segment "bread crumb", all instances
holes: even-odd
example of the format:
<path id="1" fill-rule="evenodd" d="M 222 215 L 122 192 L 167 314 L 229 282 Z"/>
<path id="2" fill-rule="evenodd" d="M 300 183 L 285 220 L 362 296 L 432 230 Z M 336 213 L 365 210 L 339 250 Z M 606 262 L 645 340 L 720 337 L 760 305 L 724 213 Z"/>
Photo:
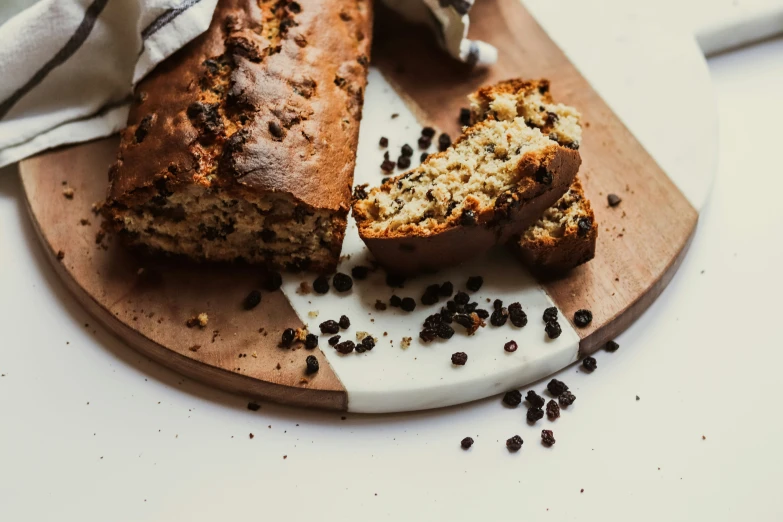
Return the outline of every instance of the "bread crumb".
<path id="1" fill-rule="evenodd" d="M 252 440 L 254 438 L 254 434 L 253 433 L 249 433 L 249 438 Z"/>
<path id="2" fill-rule="evenodd" d="M 319 314 L 319 311 L 315 310 L 308 312 L 308 316 L 312 318 L 317 318 Z"/>
<path id="3" fill-rule="evenodd" d="M 251 357 L 256 358 L 257 358 L 257 351 L 256 353 L 255 351 L 251 353 Z"/>
<path id="4" fill-rule="evenodd" d="M 405 350 L 409 348 L 412 341 L 412 337 L 403 337 L 401 341 L 401 347 L 404 351 Z"/>
<path id="5" fill-rule="evenodd" d="M 306 281 L 302 281 L 300 284 L 298 290 L 297 288 L 297 293 L 301 295 L 307 295 L 311 293 L 311 289 L 310 284 Z"/>
<path id="6" fill-rule="evenodd" d="M 357 331 L 356 333 L 356 337 L 357 341 L 361 341 L 366 337 L 370 335 L 368 332 L 362 331 Z"/>
<path id="7" fill-rule="evenodd" d="M 295 341 L 304 342 L 309 332 L 307 328 L 299 328 L 295 330 Z"/>
<path id="8" fill-rule="evenodd" d="M 197 326 L 197 325 L 203 328 L 208 324 L 208 315 L 205 313 L 201 313 L 196 316 L 193 316 L 186 321 L 186 327 L 191 328 Z M 213 339 L 214 342 L 214 336 Z"/>
<path id="9" fill-rule="evenodd" d="M 197 352 L 201 347 L 201 345 L 196 344 L 189 347 L 189 351 L 193 352 Z"/>
<path id="10" fill-rule="evenodd" d="M 63 189 L 62 193 L 65 198 L 71 200 L 74 196 L 74 192 L 73 188 L 69 187 L 67 187 Z"/>

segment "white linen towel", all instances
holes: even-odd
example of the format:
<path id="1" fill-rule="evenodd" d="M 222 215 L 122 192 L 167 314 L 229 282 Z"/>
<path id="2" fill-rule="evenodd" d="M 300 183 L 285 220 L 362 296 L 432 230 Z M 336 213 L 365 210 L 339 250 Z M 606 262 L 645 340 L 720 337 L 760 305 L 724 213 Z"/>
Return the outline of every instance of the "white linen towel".
<path id="1" fill-rule="evenodd" d="M 55 146 L 88 140 L 112 134 L 125 125 L 133 85 L 157 64 L 204 31 L 209 25 L 217 0 L 40 0 L 9 19 L 0 28 L 0 63 L 3 72 L 0 76 L 0 167 Z"/>

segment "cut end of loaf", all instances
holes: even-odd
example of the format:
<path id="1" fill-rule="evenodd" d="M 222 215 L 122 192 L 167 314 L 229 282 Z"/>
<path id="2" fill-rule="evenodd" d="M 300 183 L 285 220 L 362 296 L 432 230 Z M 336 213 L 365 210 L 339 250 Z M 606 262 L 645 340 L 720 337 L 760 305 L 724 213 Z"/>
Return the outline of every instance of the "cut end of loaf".
<path id="1" fill-rule="evenodd" d="M 114 202 L 103 209 L 110 229 L 116 232 L 131 246 L 143 246 L 152 250 L 178 255 L 184 255 L 197 260 L 219 262 L 241 260 L 278 269 L 328 272 L 336 267 L 346 223 L 345 216 L 320 209 L 312 209 L 296 203 L 290 195 L 272 193 L 260 195 L 250 193 L 241 195 L 218 191 L 197 183 L 175 186 L 159 183 L 151 189 L 157 194 L 142 198 L 135 205 L 129 206 Z"/>

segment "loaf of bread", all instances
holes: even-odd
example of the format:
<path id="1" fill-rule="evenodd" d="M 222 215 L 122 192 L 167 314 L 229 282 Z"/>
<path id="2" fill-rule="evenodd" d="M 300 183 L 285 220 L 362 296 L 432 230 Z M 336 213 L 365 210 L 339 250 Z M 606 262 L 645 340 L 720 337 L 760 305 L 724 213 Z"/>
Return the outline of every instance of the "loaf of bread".
<path id="1" fill-rule="evenodd" d="M 277 268 L 332 271 L 338 262 L 349 209 L 359 127 L 369 61 L 372 1 L 366 0 L 219 0 L 209 31 L 167 60 L 139 85 L 116 162 L 110 169 L 110 189 L 104 212 L 109 229 L 121 234 L 128 243 L 201 260 L 227 261 L 240 259 Z"/>
<path id="2" fill-rule="evenodd" d="M 585 196 L 581 183 L 577 177 L 561 199 L 545 211 L 535 224 L 509 242 L 509 248 L 527 265 L 540 273 L 554 273 L 566 271 L 593 258 L 598 234 L 598 227 L 589 201 Z M 524 118 L 527 124 L 539 128 L 547 135 L 563 144 L 578 148 L 581 138 L 580 114 L 573 109 L 552 100 L 548 80 L 526 81 L 516 79 L 482 88 L 470 96 L 472 122 L 488 119 L 511 120 L 520 117 Z"/>
<path id="3" fill-rule="evenodd" d="M 406 274 L 433 270 L 461 262 L 517 235 L 534 223 L 544 210 L 560 198 L 574 179 L 581 161 L 579 154 L 574 148 L 562 146 L 536 128 L 528 126 L 522 117 L 508 120 L 487 119 L 466 129 L 461 137 L 447 150 L 427 157 L 421 165 L 404 174 L 392 178 L 370 191 L 360 188 L 355 195 L 353 210 L 360 236 L 377 260 L 390 271 Z"/>

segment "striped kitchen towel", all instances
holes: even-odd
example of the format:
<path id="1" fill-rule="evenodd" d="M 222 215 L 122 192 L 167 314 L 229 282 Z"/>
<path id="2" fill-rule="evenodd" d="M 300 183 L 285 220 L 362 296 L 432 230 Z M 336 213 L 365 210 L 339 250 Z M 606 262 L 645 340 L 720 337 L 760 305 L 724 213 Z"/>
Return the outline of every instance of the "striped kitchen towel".
<path id="1" fill-rule="evenodd" d="M 0 168 L 52 147 L 108 136 L 125 127 L 133 86 L 160 62 L 207 29 L 218 0 L 0 0 Z M 487 65 L 495 61 L 497 53 L 491 45 L 466 39 L 469 22 L 468 13 L 475 0 L 386 0 L 389 6 L 398 10 L 411 20 L 428 24 L 437 33 L 439 44 L 456 58 L 469 63 Z"/>
<path id="2" fill-rule="evenodd" d="M 208 28 L 217 0 L 38 0 L 11 0 L 9 7 L 19 7 L 13 16 L 0 24 L 0 167 L 53 147 L 110 135 L 123 127 L 126 121 L 132 86 L 157 64 Z"/>

